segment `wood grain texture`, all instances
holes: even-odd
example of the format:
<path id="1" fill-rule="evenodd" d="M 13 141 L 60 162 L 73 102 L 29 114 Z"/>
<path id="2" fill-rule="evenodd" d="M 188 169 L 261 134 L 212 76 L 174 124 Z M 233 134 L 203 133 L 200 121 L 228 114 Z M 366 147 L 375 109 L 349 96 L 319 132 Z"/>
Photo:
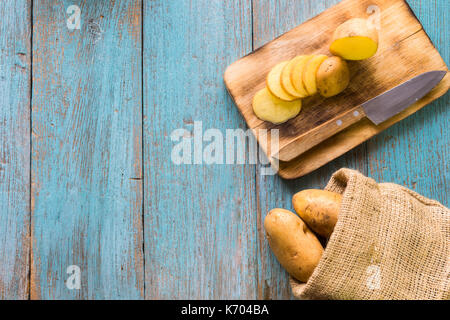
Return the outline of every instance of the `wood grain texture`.
<path id="1" fill-rule="evenodd" d="M 67 1 L 35 0 L 33 10 L 33 88 L 32 113 L 32 231 L 31 299 L 138 299 L 144 297 L 142 219 L 142 104 L 142 84 L 141 1 Z M 66 9 L 74 3 L 81 8 L 81 30 L 69 30 L 66 26 Z M 64 283 L 69 275 L 65 272 L 71 264 L 81 268 L 81 289 L 69 290 Z"/>
<path id="2" fill-rule="evenodd" d="M 256 176 L 257 185 L 258 217 L 257 223 L 258 231 L 258 258 L 259 276 L 258 297 L 262 299 L 292 299 L 288 279 L 288 275 L 278 262 L 269 247 L 264 233 L 263 222 L 266 215 L 271 209 L 279 207 L 293 210 L 292 201 L 292 196 L 297 192 L 304 189 L 312 188 L 316 189 L 324 187 L 332 173 L 342 167 L 347 167 L 356 169 L 363 173 L 367 173 L 366 158 L 366 148 L 363 144 L 312 173 L 300 179 L 287 181 L 282 179 L 278 176 L 262 176 L 260 166 Z M 254 36 L 254 49 L 258 48 L 267 42 L 320 13 L 324 10 L 339 2 L 339 0 L 317 1 L 271 0 L 255 1 L 253 6 Z"/>
<path id="3" fill-rule="evenodd" d="M 286 33 L 247 56 L 232 64 L 226 71 L 225 81 L 233 98 L 248 124 L 254 130 L 276 128 L 280 130 L 280 155 L 282 160 L 290 160 L 314 147 L 328 136 L 319 137 L 320 133 L 313 130 L 319 126 L 335 126 L 336 121 L 341 118 L 343 113 L 355 111 L 360 104 L 423 72 L 434 70 L 447 70 L 446 65 L 435 49 L 407 4 L 401 0 L 390 0 L 366 1 L 346 0 Z M 380 41 L 378 53 L 370 60 L 350 63 L 352 80 L 346 91 L 340 95 L 327 99 L 316 96 L 304 100 L 304 106 L 300 115 L 285 124 L 276 126 L 259 120 L 252 111 L 251 101 L 255 92 L 265 86 L 265 78 L 267 73 L 274 64 L 291 58 L 300 54 L 328 54 L 329 36 L 338 25 L 350 17 L 368 16 L 365 9 L 374 4 L 378 5 L 381 11 L 381 22 Z M 305 169 L 312 165 L 303 161 L 304 169 L 290 177 L 287 172 L 279 172 L 284 178 L 295 178 L 310 172 Z M 435 99 L 448 90 L 449 76 L 440 85 L 440 90 L 434 90 Z M 326 163 L 323 157 L 318 157 L 314 164 L 314 169 Z M 328 153 L 341 155 L 351 148 L 344 148 L 338 152 Z M 265 143 L 262 143 L 263 149 L 270 153 Z M 425 105 L 421 103 L 415 110 Z M 364 128 L 369 132 L 373 128 Z M 390 121 L 390 125 L 396 122 Z"/>
<path id="4" fill-rule="evenodd" d="M 449 158 L 450 150 L 450 129 L 449 124 L 450 114 L 449 105 L 450 101 L 448 92 L 447 94 L 403 121 L 372 139 L 368 141 L 369 156 L 368 160 L 371 176 L 378 180 L 399 183 L 423 195 L 437 200 L 446 206 L 450 206 L 450 188 L 449 184 L 450 178 Z M 429 1 L 409 0 L 410 5 L 448 66 L 450 59 L 449 36 L 450 5 L 449 1 L 441 1 L 437 0 Z"/>
<path id="5" fill-rule="evenodd" d="M 144 2 L 144 115 L 145 213 L 146 297 L 150 299 L 233 299 L 257 297 L 256 224 L 255 180 L 255 165 L 192 165 L 186 164 L 176 165 L 171 160 L 172 149 L 177 143 L 171 141 L 171 134 L 175 129 L 185 128 L 192 141 L 202 133 L 193 131 L 195 121 L 202 121 L 202 132 L 214 127 L 224 135 L 226 129 L 245 128 L 245 124 L 227 94 L 222 78 L 226 65 L 251 51 L 251 2 L 210 0 L 192 1 L 173 1 L 157 0 Z"/>
<path id="6" fill-rule="evenodd" d="M 25 0 L 0 1 L 0 258 L 0 299 L 105 299 L 148 298 L 291 299 L 288 276 L 271 252 L 264 235 L 263 220 L 270 209 L 280 207 L 292 210 L 291 198 L 294 193 L 307 188 L 323 188 L 333 172 L 342 167 L 354 168 L 381 181 L 396 182 L 449 206 L 449 93 L 396 125 L 304 177 L 288 181 L 276 176 L 262 176 L 262 167 L 250 165 L 176 165 L 171 162 L 171 153 L 175 143 L 169 137 L 174 129 L 185 128 L 192 134 L 195 121 L 202 121 L 203 129 L 217 128 L 225 135 L 225 129 L 246 128 L 245 123 L 226 92 L 221 76 L 227 65 L 336 4 L 340 0 L 288 0 L 200 1 L 126 0 L 66 1 L 34 0 L 34 8 Z M 449 62 L 449 2 L 441 0 L 408 0 L 447 65 Z M 327 153 L 367 139 L 356 126 L 326 141 L 329 147 L 309 150 L 303 157 L 323 157 L 328 161 L 340 155 Z M 66 8 L 74 3 L 82 9 L 81 31 L 69 31 L 66 26 Z M 68 290 L 65 285 L 67 266 L 80 265 L 82 274 L 82 290 Z M 31 9 L 34 15 L 32 105 L 30 109 L 31 41 Z M 294 166 L 282 167 L 282 171 L 313 170 L 303 165 L 314 161 L 298 160 Z M 30 132 L 32 136 L 32 176 L 30 181 Z"/>
<path id="7" fill-rule="evenodd" d="M 31 37 L 31 10 L 28 1 L 22 0 L 8 0 L 0 2 L 0 140 L 0 262 L 0 299 L 27 299 L 29 284 L 29 259 L 30 241 L 29 237 L 30 205 L 30 117 Z"/>

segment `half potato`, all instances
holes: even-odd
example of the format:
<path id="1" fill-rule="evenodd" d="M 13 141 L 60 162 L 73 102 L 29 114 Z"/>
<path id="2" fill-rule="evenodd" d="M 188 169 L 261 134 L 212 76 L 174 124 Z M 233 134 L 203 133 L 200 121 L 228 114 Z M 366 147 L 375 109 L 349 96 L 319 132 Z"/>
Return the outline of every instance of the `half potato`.
<path id="1" fill-rule="evenodd" d="M 359 18 L 355 18 L 349 20 L 342 24 L 335 30 L 330 48 L 330 52 L 346 60 L 364 60 L 370 58 L 377 52 L 378 46 L 378 32 L 374 26 L 369 23 L 366 19 Z"/>

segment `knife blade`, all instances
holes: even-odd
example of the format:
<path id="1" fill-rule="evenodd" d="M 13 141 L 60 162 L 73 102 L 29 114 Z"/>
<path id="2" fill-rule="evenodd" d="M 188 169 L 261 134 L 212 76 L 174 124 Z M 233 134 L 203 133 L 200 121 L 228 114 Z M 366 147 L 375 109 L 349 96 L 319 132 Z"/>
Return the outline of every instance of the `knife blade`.
<path id="1" fill-rule="evenodd" d="M 367 118 L 377 125 L 396 115 L 423 97 L 429 92 L 443 79 L 446 74 L 446 71 L 431 71 L 422 74 L 405 82 L 398 86 L 362 104 L 363 109 Z"/>
<path id="2" fill-rule="evenodd" d="M 431 71 L 422 74 L 411 79 L 348 111 L 342 114 L 338 117 L 328 121 L 300 136 L 288 144 L 284 146 L 276 153 L 272 153 L 272 156 L 282 161 L 290 161 L 318 144 L 366 117 L 372 122 L 377 125 L 389 119 L 398 114 L 429 93 L 446 75 L 448 71 Z"/>

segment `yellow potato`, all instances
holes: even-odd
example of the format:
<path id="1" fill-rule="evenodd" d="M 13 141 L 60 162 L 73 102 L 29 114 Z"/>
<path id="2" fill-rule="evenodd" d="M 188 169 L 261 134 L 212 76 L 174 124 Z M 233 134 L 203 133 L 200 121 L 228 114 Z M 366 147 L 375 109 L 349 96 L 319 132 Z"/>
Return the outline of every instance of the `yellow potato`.
<path id="1" fill-rule="evenodd" d="M 326 59 L 320 66 L 318 70 L 316 75 L 317 85 L 318 92 L 324 97 L 331 97 L 336 95 L 340 93 L 346 89 L 349 84 L 350 80 L 350 72 L 347 63 L 339 57 L 335 56 Z"/>
<path id="2" fill-rule="evenodd" d="M 316 233 L 327 238 L 331 236 L 337 221 L 342 200 L 342 196 L 337 193 L 321 190 L 309 189 L 311 190 L 304 190 L 295 194 L 292 200 L 294 208 L 297 213 L 306 224 Z"/>
<path id="3" fill-rule="evenodd" d="M 273 95 L 282 100 L 288 101 L 292 101 L 296 99 L 298 98 L 296 97 L 291 95 L 287 92 L 285 91 L 281 85 L 281 75 L 283 68 L 287 65 L 289 61 L 284 61 L 274 66 L 267 76 L 266 83 L 268 89 Z"/>
<path id="4" fill-rule="evenodd" d="M 301 100 L 295 100 L 290 102 L 279 99 L 271 94 L 267 88 L 264 88 L 256 93 L 253 99 L 253 110 L 255 114 L 259 119 L 270 122 L 276 124 L 281 124 L 298 115 L 301 109 L 302 104 Z"/>
<path id="5" fill-rule="evenodd" d="M 304 60 L 305 56 L 297 56 L 286 64 L 282 71 L 281 76 L 281 84 L 284 90 L 291 95 L 296 97 L 299 98 L 303 98 L 307 96 L 307 92 L 305 90 L 299 91 L 295 88 L 292 82 L 291 74 L 294 67 L 299 61 Z"/>
<path id="6" fill-rule="evenodd" d="M 308 55 L 304 56 L 299 56 L 297 60 L 293 66 L 290 75 L 292 84 L 296 91 L 300 93 L 305 97 L 309 96 L 309 94 L 306 89 L 303 82 L 303 74 L 304 68 L 307 64 L 313 57 L 312 55 Z"/>
<path id="7" fill-rule="evenodd" d="M 317 93 L 317 89 L 316 76 L 318 69 L 322 63 L 323 61 L 327 59 L 327 55 L 317 55 L 312 58 L 304 68 L 303 75 L 303 82 L 307 91 L 309 95 L 313 95 Z"/>
<path id="8" fill-rule="evenodd" d="M 280 209 L 273 209 L 267 215 L 264 222 L 264 226 L 269 244 L 274 254 L 280 263 L 292 277 L 302 282 L 307 282 L 320 260 L 323 252 L 323 248 L 316 236 L 312 233 L 304 222 L 296 215 L 288 210 Z"/>
<path id="9" fill-rule="evenodd" d="M 378 46 L 378 32 L 367 20 L 359 18 L 355 18 L 349 20 L 342 24 L 335 30 L 330 48 L 330 51 L 334 54 L 346 60 L 362 60 L 370 58 L 377 52 Z"/>

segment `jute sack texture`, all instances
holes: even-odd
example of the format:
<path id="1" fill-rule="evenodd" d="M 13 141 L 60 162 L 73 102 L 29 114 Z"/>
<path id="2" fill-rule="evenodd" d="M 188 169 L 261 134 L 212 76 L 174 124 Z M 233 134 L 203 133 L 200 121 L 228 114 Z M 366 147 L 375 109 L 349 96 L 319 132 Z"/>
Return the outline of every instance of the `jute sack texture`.
<path id="1" fill-rule="evenodd" d="M 377 183 L 354 170 L 342 169 L 333 175 L 326 189 L 344 195 L 337 223 L 319 264 L 306 284 L 302 284 L 291 278 L 290 282 L 294 297 L 302 299 L 450 299 L 450 210 L 438 202 L 426 198 L 404 187 L 390 183 Z"/>

